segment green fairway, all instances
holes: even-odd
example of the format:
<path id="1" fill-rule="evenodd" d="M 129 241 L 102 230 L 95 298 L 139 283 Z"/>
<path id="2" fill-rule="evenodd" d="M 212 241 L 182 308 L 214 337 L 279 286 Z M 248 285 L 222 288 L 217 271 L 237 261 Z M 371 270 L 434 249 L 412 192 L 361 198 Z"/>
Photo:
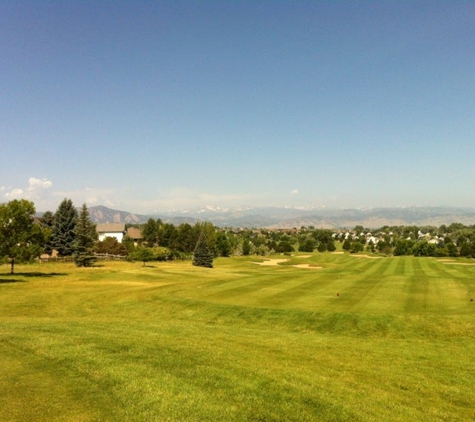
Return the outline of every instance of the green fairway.
<path id="1" fill-rule="evenodd" d="M 374 258 L 345 254 L 317 253 L 271 257 L 281 262 L 251 257 L 216 259 L 213 269 L 192 266 L 191 261 L 148 264 L 105 261 L 92 268 L 77 268 L 67 263 L 16 266 L 16 275 L 10 275 L 8 266 L 0 267 L 0 421 L 407 421 L 474 421 L 475 415 L 475 261 L 406 257 Z"/>

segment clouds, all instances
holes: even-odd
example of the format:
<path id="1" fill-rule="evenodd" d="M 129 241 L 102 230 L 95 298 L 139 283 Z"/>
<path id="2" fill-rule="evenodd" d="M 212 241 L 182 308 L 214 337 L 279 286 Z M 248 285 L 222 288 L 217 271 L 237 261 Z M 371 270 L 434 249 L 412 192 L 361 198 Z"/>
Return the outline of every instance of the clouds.
<path id="1" fill-rule="evenodd" d="M 49 202 L 52 194 L 51 190 L 50 190 L 53 185 L 52 181 L 44 178 L 42 179 L 34 177 L 29 177 L 27 186 L 23 187 L 8 187 L 4 186 L 0 187 L 0 194 L 3 199 L 7 201 L 18 199 L 26 199 L 34 202 L 36 207 L 43 205 Z"/>
<path id="2" fill-rule="evenodd" d="M 2 192 L 4 197 L 8 200 L 18 199 L 19 198 L 23 197 L 24 191 L 21 189 L 12 189 L 11 191 L 7 191 L 7 188 L 6 188 L 2 186 L 1 188 L 1 192 Z"/>
<path id="3" fill-rule="evenodd" d="M 126 186 L 121 188 L 95 187 L 78 187 L 74 189 L 57 189 L 52 180 L 44 178 L 30 177 L 25 186 L 13 187 L 0 186 L 0 200 L 9 201 L 16 199 L 26 199 L 34 202 L 37 211 L 55 211 L 61 201 L 65 198 L 71 199 L 75 205 L 79 206 L 84 203 L 88 206 L 102 205 L 114 209 L 119 209 L 137 213 L 150 214 L 171 211 L 182 211 L 201 207 L 226 208 L 235 208 L 251 206 L 257 206 L 278 205 L 285 202 L 287 197 L 284 190 L 277 194 L 268 191 L 250 192 L 231 191 L 227 192 L 206 190 L 199 190 L 181 186 L 165 188 L 158 188 L 146 191 Z M 286 194 L 293 197 L 299 194 L 299 189 L 293 189 Z"/>
<path id="4" fill-rule="evenodd" d="M 32 176 L 28 181 L 28 186 L 25 188 L 10 188 L 3 186 L 0 189 L 0 191 L 3 197 L 8 200 L 18 199 L 22 198 L 32 200 L 37 199 L 43 197 L 47 190 L 52 187 L 52 181 L 45 179 L 39 179 Z"/>
<path id="5" fill-rule="evenodd" d="M 62 199 L 66 198 L 70 199 L 78 206 L 85 203 L 89 206 L 99 205 L 103 205 L 111 208 L 120 206 L 121 202 L 117 196 L 117 191 L 113 189 L 91 187 L 86 187 L 73 190 L 53 190 L 54 183 L 50 180 L 45 178 L 30 177 L 26 185 L 21 187 L 3 186 L 0 187 L 0 202 L 9 201 L 16 199 L 26 199 L 33 202 L 37 211 L 56 210 Z M 133 205 L 132 202 L 126 205 Z"/>
<path id="6" fill-rule="evenodd" d="M 54 190 L 52 181 L 45 178 L 30 177 L 26 185 L 18 187 L 6 186 L 0 187 L 0 197 L 5 201 L 10 201 L 16 199 L 26 199 L 32 201 L 38 211 L 55 210 L 63 198 L 67 198 L 72 200 L 74 204 L 78 206 L 85 203 L 89 206 L 103 205 L 112 208 L 144 213 L 157 212 L 164 210 L 180 210 L 209 205 L 214 206 L 239 206 L 244 204 L 257 202 L 262 195 L 224 193 L 226 194 L 201 192 L 184 187 L 176 187 L 151 191 L 144 197 L 142 192 L 125 187 L 121 189 L 94 187 L 81 187 L 70 190 Z"/>
<path id="7" fill-rule="evenodd" d="M 28 191 L 33 191 L 41 189 L 47 189 L 51 187 L 53 183 L 49 180 L 45 179 L 39 179 L 32 177 L 28 180 L 29 184 Z"/>

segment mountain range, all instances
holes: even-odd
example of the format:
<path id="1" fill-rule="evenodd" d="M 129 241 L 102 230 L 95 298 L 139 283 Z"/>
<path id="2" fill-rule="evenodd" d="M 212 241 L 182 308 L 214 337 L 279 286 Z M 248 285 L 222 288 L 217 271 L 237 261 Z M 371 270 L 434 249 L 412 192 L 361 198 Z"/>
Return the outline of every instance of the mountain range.
<path id="1" fill-rule="evenodd" d="M 147 222 L 149 218 L 160 219 L 165 222 L 177 225 L 183 223 L 195 224 L 200 221 L 208 221 L 220 227 L 249 228 L 289 228 L 306 226 L 331 229 L 352 228 L 358 225 L 368 228 L 378 228 L 384 226 L 406 225 L 427 226 L 439 226 L 443 224 L 460 223 L 467 225 L 475 225 L 475 209 L 471 208 L 439 207 L 412 207 L 390 208 L 356 209 L 295 208 L 289 207 L 275 207 L 224 209 L 208 207 L 193 210 L 166 212 L 156 215 L 146 215 L 111 209 L 104 206 L 91 206 L 89 210 L 91 220 L 96 223 L 116 223 L 139 224 Z"/>

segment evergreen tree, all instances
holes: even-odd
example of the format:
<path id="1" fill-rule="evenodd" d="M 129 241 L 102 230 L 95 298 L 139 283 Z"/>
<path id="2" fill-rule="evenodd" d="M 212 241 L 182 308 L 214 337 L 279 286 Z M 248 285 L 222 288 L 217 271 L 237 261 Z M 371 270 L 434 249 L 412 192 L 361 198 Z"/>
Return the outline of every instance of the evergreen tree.
<path id="1" fill-rule="evenodd" d="M 213 267 L 213 255 L 209 247 L 204 233 L 201 234 L 195 247 L 193 257 L 193 265 L 211 268 Z"/>
<path id="2" fill-rule="evenodd" d="M 327 249 L 329 252 L 333 252 L 336 251 L 336 246 L 334 241 L 333 238 L 327 243 Z"/>
<path id="3" fill-rule="evenodd" d="M 171 223 L 164 223 L 161 229 L 160 238 L 157 246 L 163 246 L 172 249 L 176 249 L 177 243 L 177 230 L 175 226 Z"/>
<path id="4" fill-rule="evenodd" d="M 155 220 L 151 217 L 147 222 L 142 228 L 141 232 L 143 241 L 150 247 L 158 245 L 160 228 L 163 224 L 160 219 Z"/>
<path id="5" fill-rule="evenodd" d="M 248 239 L 244 239 L 243 241 L 242 248 L 242 252 L 244 256 L 246 256 L 250 254 L 251 249 L 251 245 L 249 240 Z"/>
<path id="6" fill-rule="evenodd" d="M 317 247 L 318 252 L 324 253 L 323 252 L 327 251 L 327 244 L 324 242 L 320 242 Z"/>
<path id="7" fill-rule="evenodd" d="M 176 242 L 178 251 L 188 253 L 192 253 L 196 244 L 197 238 L 192 227 L 189 223 L 183 223 L 178 226 L 177 231 L 177 237 Z"/>
<path id="8" fill-rule="evenodd" d="M 304 252 L 313 252 L 315 248 L 316 244 L 316 242 L 312 235 L 307 235 L 302 241 L 299 246 L 299 251 Z"/>
<path id="9" fill-rule="evenodd" d="M 74 253 L 73 256 L 77 267 L 87 267 L 91 266 L 95 260 L 94 253 L 94 245 L 97 238 L 96 228 L 89 218 L 89 213 L 86 204 L 83 204 L 77 223 L 75 227 Z"/>
<path id="10" fill-rule="evenodd" d="M 78 214 L 71 200 L 65 198 L 59 206 L 54 216 L 54 221 L 52 237 L 52 247 L 58 251 L 59 255 L 64 256 L 71 256 L 74 251 L 75 227 L 77 222 Z"/>
<path id="11" fill-rule="evenodd" d="M 364 246 L 360 241 L 355 239 L 355 240 L 352 241 L 350 245 L 350 253 L 358 253 L 364 250 Z"/>
<path id="12" fill-rule="evenodd" d="M 45 211 L 42 216 L 39 220 L 42 227 L 48 228 L 52 229 L 52 228 L 54 224 L 54 214 L 50 211 Z"/>
<path id="13" fill-rule="evenodd" d="M 216 249 L 219 256 L 224 257 L 229 257 L 231 253 L 231 248 L 227 237 L 225 233 L 220 232 L 217 236 L 216 241 Z"/>
<path id="14" fill-rule="evenodd" d="M 205 237 L 207 245 L 213 256 L 217 256 L 216 249 L 216 240 L 217 232 L 216 228 L 212 223 L 208 222 L 198 222 L 194 225 L 193 230 L 195 234 L 195 246 L 202 233 Z"/>
<path id="15" fill-rule="evenodd" d="M 348 238 L 344 240 L 342 247 L 343 250 L 348 251 L 351 249 L 351 240 Z"/>
<path id="16" fill-rule="evenodd" d="M 54 214 L 50 211 L 46 211 L 40 219 L 40 224 L 43 229 L 45 236 L 45 240 L 44 253 L 51 255 L 53 250 L 51 243 L 51 239 L 53 230 L 54 222 Z"/>

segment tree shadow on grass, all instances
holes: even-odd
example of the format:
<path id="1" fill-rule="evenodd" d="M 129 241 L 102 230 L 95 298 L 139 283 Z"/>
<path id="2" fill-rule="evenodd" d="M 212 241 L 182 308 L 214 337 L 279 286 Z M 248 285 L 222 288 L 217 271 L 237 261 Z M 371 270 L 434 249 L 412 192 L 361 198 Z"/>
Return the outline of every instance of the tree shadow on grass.
<path id="1" fill-rule="evenodd" d="M 14 277 L 18 276 L 25 277 L 50 277 L 65 276 L 68 274 L 64 273 L 53 273 L 33 272 L 16 272 L 13 274 L 8 273 L 6 274 L 0 274 L 1 277 L 8 277 L 8 280 L 3 280 L 6 282 L 12 282 L 10 277 Z M 22 280 L 18 280 L 16 281 L 20 281 Z"/>
<path id="2" fill-rule="evenodd" d="M 16 279 L 13 278 L 5 279 L 0 278 L 0 284 L 13 283 L 22 283 L 26 282 L 26 280 Z"/>

